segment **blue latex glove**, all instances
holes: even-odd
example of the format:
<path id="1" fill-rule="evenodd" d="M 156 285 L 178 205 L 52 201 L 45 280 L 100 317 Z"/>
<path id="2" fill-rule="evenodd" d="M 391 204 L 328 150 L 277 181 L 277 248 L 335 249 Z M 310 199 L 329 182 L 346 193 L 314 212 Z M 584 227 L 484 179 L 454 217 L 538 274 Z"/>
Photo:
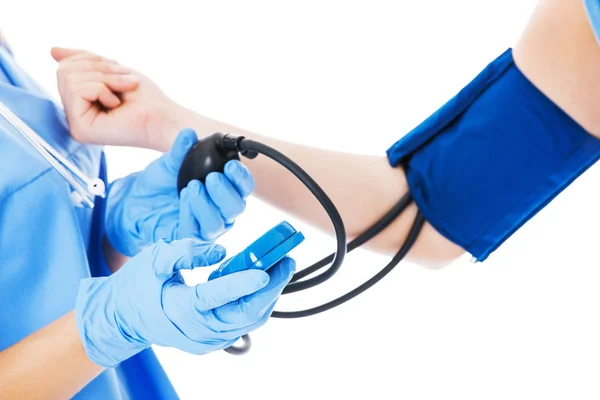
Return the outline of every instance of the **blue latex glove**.
<path id="1" fill-rule="evenodd" d="M 173 347 L 189 353 L 200 355 L 229 347 L 242 336 L 263 326 L 271 315 L 276 302 L 295 271 L 295 262 L 287 257 L 267 273 L 260 270 L 241 271 L 195 286 L 186 286 L 180 271 L 215 264 L 224 258 L 225 250 L 220 246 L 192 239 L 171 242 L 161 241 L 146 248 L 111 276 L 85 279 L 81 281 L 76 304 L 76 319 L 78 330 L 88 356 L 94 363 L 108 368 L 113 367 L 151 345 Z"/>
<path id="2" fill-rule="evenodd" d="M 178 135 L 170 151 L 151 163 L 145 170 L 117 180 L 111 183 L 108 190 L 105 220 L 106 235 L 112 246 L 119 252 L 127 256 L 133 256 L 138 253 L 145 247 L 161 239 L 174 240 L 192 237 L 207 241 L 214 241 L 233 226 L 236 219 L 245 209 L 247 197 L 251 195 L 255 186 L 253 177 L 249 171 L 241 162 L 234 160 L 227 163 L 223 173 L 214 172 L 207 176 L 205 185 L 196 180 L 191 181 L 179 196 L 177 192 L 177 177 L 180 166 L 189 149 L 198 141 L 194 130 L 184 129 Z"/>

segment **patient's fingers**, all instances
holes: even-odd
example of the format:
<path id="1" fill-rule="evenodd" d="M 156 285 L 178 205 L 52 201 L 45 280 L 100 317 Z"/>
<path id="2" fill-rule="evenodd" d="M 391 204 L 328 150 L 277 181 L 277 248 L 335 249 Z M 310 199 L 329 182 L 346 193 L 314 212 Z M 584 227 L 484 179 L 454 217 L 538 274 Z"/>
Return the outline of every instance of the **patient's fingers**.
<path id="1" fill-rule="evenodd" d="M 75 90 L 81 97 L 89 102 L 100 102 L 104 107 L 111 108 L 118 107 L 121 103 L 120 99 L 102 82 L 85 82 L 78 85 Z"/>
<path id="2" fill-rule="evenodd" d="M 71 73 L 66 79 L 66 84 L 70 87 L 74 87 L 85 82 L 101 82 L 107 85 L 112 90 L 118 92 L 124 92 L 133 90 L 137 88 L 139 81 L 136 75 L 128 74 L 107 74 L 95 71 L 91 71 L 89 72 Z"/>
<path id="3" fill-rule="evenodd" d="M 76 61 L 65 61 L 60 64 L 58 69 L 58 73 L 86 72 L 95 71 L 105 73 L 127 73 L 133 70 L 115 62 L 110 62 L 102 60 L 87 58 Z"/>
<path id="4" fill-rule="evenodd" d="M 89 101 L 98 101 L 106 107 L 111 108 L 118 107 L 121 103 L 117 96 L 112 93 L 121 93 L 130 92 L 137 89 L 139 84 L 139 79 L 136 75 L 125 73 L 129 71 L 124 70 L 111 68 L 111 65 L 118 65 L 116 64 L 106 64 L 102 62 L 96 62 L 82 61 L 80 67 L 71 69 L 59 68 L 58 74 L 58 85 L 62 93 L 69 96 L 82 96 L 81 89 L 86 88 L 85 96 L 82 97 Z M 98 98 L 91 100 L 88 99 L 95 96 L 91 94 L 92 88 L 98 89 Z M 88 83 L 92 83 L 95 85 L 83 85 Z"/>
<path id="5" fill-rule="evenodd" d="M 103 59 L 103 57 L 82 49 L 72 49 L 56 47 L 51 48 L 51 54 L 54 59 L 58 62 L 68 59 L 75 60 L 84 58 L 95 59 L 99 61 Z"/>
<path id="6" fill-rule="evenodd" d="M 59 62 L 68 57 L 83 53 L 84 53 L 84 51 L 79 49 L 70 49 L 58 47 L 53 47 L 51 50 L 51 54 L 54 59 L 58 62 Z"/>
<path id="7" fill-rule="evenodd" d="M 94 70 L 109 73 L 124 73 L 131 72 L 131 69 L 124 66 L 111 59 L 87 51 L 76 49 L 65 49 L 54 47 L 51 52 L 54 59 L 59 62 L 58 74 L 73 71 L 90 71 Z"/>

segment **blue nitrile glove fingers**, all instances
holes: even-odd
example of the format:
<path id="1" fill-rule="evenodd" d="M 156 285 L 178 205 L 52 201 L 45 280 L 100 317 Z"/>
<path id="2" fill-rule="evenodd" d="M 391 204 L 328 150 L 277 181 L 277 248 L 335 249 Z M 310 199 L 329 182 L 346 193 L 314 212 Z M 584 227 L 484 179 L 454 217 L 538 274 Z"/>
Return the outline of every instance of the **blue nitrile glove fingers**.
<path id="1" fill-rule="evenodd" d="M 276 304 L 284 289 L 292 278 L 296 269 L 296 263 L 292 258 L 286 257 L 268 271 L 270 278 L 268 284 L 264 287 L 250 295 L 241 297 L 236 301 L 214 310 L 211 322 L 211 326 L 216 327 L 225 327 L 234 323 L 241 324 L 241 329 L 237 333 L 239 338 L 244 334 L 243 330 L 249 327 L 254 330 L 263 325 L 269 319 Z M 227 276 L 234 276 L 242 272 L 236 272 Z M 243 272 L 248 272 L 258 270 L 252 269 Z M 223 279 L 224 277 L 215 279 Z"/>
<path id="2" fill-rule="evenodd" d="M 187 237 L 199 237 L 196 232 L 200 232 L 200 227 L 198 222 L 194 216 L 191 209 L 192 202 L 190 202 L 189 197 L 189 187 L 185 187 L 180 191 L 179 220 L 176 236 Z"/>
<path id="3" fill-rule="evenodd" d="M 183 129 L 176 138 L 170 151 L 148 165 L 143 171 L 137 172 L 111 182 L 108 189 L 105 218 L 105 230 L 107 237 L 113 248 L 122 254 L 131 257 L 140 252 L 144 247 L 156 242 L 163 237 L 172 240 L 179 238 L 176 234 L 179 220 L 179 199 L 177 193 L 177 177 L 180 166 L 188 151 L 197 141 L 196 133 L 190 129 Z M 199 237 L 196 235 L 189 235 L 186 237 Z"/>
<path id="4" fill-rule="evenodd" d="M 243 335 L 264 325 L 269 317 L 265 315 L 267 310 L 280 295 L 283 288 L 276 290 L 282 284 L 285 288 L 286 283 L 280 282 L 288 278 L 282 274 L 279 282 L 273 282 L 266 273 L 252 275 L 253 269 L 221 277 L 203 284 L 196 287 L 184 287 L 173 281 L 173 290 L 165 290 L 163 301 L 165 313 L 174 324 L 192 340 L 200 340 L 208 334 L 206 330 L 216 330 L 223 339 L 233 342 Z M 248 290 L 244 277 L 262 285 L 249 295 L 242 294 Z M 200 318 L 193 319 L 189 318 L 189 314 L 199 314 Z M 265 292 L 260 292 L 270 285 L 271 289 Z M 190 292 L 190 295 L 180 295 L 184 291 Z M 195 297 L 195 301 L 189 302 L 189 297 Z"/>
<path id="5" fill-rule="evenodd" d="M 145 170 L 114 181 L 109 187 L 105 220 L 106 232 L 109 241 L 117 251 L 128 256 L 133 256 L 149 245 L 164 237 L 170 240 L 189 238 L 196 238 L 206 241 L 214 241 L 232 227 L 236 219 L 245 210 L 246 200 L 254 190 L 254 180 L 248 169 L 240 161 L 232 160 L 226 164 L 224 173 L 216 172 L 209 174 L 205 185 L 196 180 L 190 182 L 180 195 L 177 192 L 177 175 L 182 162 L 189 150 L 198 141 L 194 130 L 184 128 L 177 137 L 170 151 L 148 165 Z"/>
<path id="6" fill-rule="evenodd" d="M 209 195 L 213 199 L 218 199 L 216 204 L 227 225 L 232 225 L 236 218 L 244 212 L 246 205 L 246 200 L 252 193 L 255 187 L 255 183 L 253 177 L 248 169 L 239 161 L 232 160 L 225 164 L 224 173 L 210 173 L 206 179 L 206 189 Z"/>
<path id="7" fill-rule="evenodd" d="M 229 313 L 235 314 L 240 308 L 244 308 L 249 311 L 249 315 L 257 315 L 265 322 L 270 316 L 274 308 L 276 302 L 285 287 L 294 275 L 296 266 L 295 261 L 286 255 L 282 260 L 268 270 L 270 278 L 269 284 L 265 287 L 252 295 L 241 299 L 236 303 L 232 303 L 215 311 L 215 315 L 217 320 L 216 324 L 221 322 L 225 327 L 230 319 Z M 243 251 L 221 263 L 221 265 L 210 274 L 208 280 L 210 281 L 234 274 L 248 270 L 256 260 L 253 251 L 248 248 Z"/>
<path id="8" fill-rule="evenodd" d="M 274 302 L 279 295 L 277 287 L 282 284 L 270 280 L 285 280 L 286 270 L 272 278 L 265 272 L 258 270 L 242 271 L 195 286 L 186 286 L 180 271 L 200 266 L 214 265 L 223 259 L 225 252 L 221 246 L 192 239 L 171 242 L 161 241 L 144 249 L 110 277 L 90 278 L 81 281 L 76 304 L 76 317 L 78 329 L 87 354 L 92 361 L 104 367 L 113 367 L 142 350 L 154 344 L 167 347 L 174 347 L 193 354 L 203 354 L 229 347 L 241 336 L 264 324 L 264 314 L 261 310 Z M 232 307 L 240 299 L 253 306 Z M 217 316 L 227 317 L 222 322 Z"/>
<path id="9" fill-rule="evenodd" d="M 253 177 L 247 168 L 240 161 L 232 160 L 225 165 L 224 173 L 214 172 L 208 174 L 204 185 L 198 180 L 189 181 L 187 188 L 187 198 L 181 200 L 181 209 L 186 211 L 185 215 L 180 215 L 180 225 L 185 221 L 196 221 L 197 226 L 188 223 L 180 226 L 180 237 L 188 237 L 192 235 L 211 241 L 215 240 L 232 227 L 237 217 L 245 211 L 247 198 L 251 195 L 254 190 L 255 185 Z"/>
<path id="10" fill-rule="evenodd" d="M 242 336 L 263 326 L 268 320 L 278 299 L 295 272 L 295 264 L 294 260 L 287 258 L 271 269 L 266 278 L 265 284 L 250 295 L 230 296 L 227 303 L 222 302 L 223 295 L 216 300 L 210 297 L 211 293 L 231 292 L 237 295 L 242 292 L 238 289 L 239 278 L 244 276 L 255 277 L 251 272 L 256 271 L 265 272 L 255 269 L 238 272 L 209 281 L 201 286 L 209 287 L 212 283 L 211 290 L 196 293 L 196 302 L 189 302 L 187 296 L 171 296 L 166 292 L 163 300 L 165 312 L 172 322 L 184 332 L 195 332 L 195 336 L 190 336 L 190 339 L 195 340 L 205 335 L 204 330 L 208 328 L 217 330 L 224 338 L 234 342 Z M 191 319 L 185 316 L 200 312 L 204 319 Z M 193 288 L 178 286 L 176 291 L 193 291 Z M 212 312 L 207 313 L 203 312 L 212 307 Z M 265 275 L 258 274 L 255 279 Z"/>
<path id="11" fill-rule="evenodd" d="M 235 188 L 242 198 L 245 199 L 253 193 L 255 189 L 255 182 L 253 177 L 249 170 L 240 161 L 232 160 L 225 164 L 224 173 L 227 178 Z"/>
<path id="12" fill-rule="evenodd" d="M 188 218 L 196 220 L 199 226 L 199 234 L 202 239 L 211 241 L 220 236 L 225 230 L 225 221 L 218 208 L 209 194 L 205 186 L 197 180 L 191 180 L 186 189 L 188 193 L 187 200 L 189 203 L 189 208 L 192 215 Z"/>

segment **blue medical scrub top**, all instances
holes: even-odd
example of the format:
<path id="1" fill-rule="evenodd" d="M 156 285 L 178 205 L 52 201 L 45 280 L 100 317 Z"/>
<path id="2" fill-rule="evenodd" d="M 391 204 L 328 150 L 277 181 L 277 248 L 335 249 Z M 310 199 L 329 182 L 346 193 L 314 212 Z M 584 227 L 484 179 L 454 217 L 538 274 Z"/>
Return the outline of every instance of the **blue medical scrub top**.
<path id="1" fill-rule="evenodd" d="M 72 205 L 69 186 L 62 176 L 9 124 L 0 116 L 0 350 L 5 349 L 74 309 L 79 281 L 84 278 L 109 274 L 100 249 L 103 235 L 102 216 L 105 200 L 98 198 L 94 209 L 78 208 Z M 106 168 L 102 147 L 79 144 L 70 137 L 63 109 L 52 100 L 35 81 L 20 68 L 8 50 L 0 45 L 0 100 L 58 151 L 73 162 L 88 176 L 102 178 L 106 183 Z M 116 368 L 106 370 L 76 395 L 74 399 L 178 399 L 176 393 L 152 350 L 148 349 L 129 359 Z"/>

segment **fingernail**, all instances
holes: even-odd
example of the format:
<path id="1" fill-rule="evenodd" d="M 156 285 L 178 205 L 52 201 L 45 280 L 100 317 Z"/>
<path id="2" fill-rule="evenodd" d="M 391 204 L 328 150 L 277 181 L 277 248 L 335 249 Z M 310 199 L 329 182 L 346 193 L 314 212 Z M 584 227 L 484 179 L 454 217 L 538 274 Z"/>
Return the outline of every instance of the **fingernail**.
<path id="1" fill-rule="evenodd" d="M 188 186 L 191 191 L 198 192 L 200 188 L 200 182 L 196 180 L 191 180 Z"/>
<path id="2" fill-rule="evenodd" d="M 258 287 L 263 287 L 267 285 L 270 279 L 270 276 L 266 273 L 265 272 L 258 269 L 251 269 L 241 272 L 246 274 L 248 279 L 252 281 L 255 281 Z"/>
<path id="3" fill-rule="evenodd" d="M 188 148 L 192 141 L 192 140 L 189 135 L 188 135 L 184 137 L 181 143 L 181 147 L 185 150 Z"/>
<path id="4" fill-rule="evenodd" d="M 196 135 L 195 129 L 191 128 L 188 127 L 186 128 L 181 129 L 179 133 L 182 134 L 193 134 L 195 137 Z"/>
<path id="5" fill-rule="evenodd" d="M 139 81 L 139 79 L 137 76 L 130 74 L 122 76 L 119 78 L 123 81 L 131 83 L 134 83 Z"/>
<path id="6" fill-rule="evenodd" d="M 231 173 L 235 172 L 239 172 L 243 170 L 243 169 L 240 162 L 236 160 L 232 160 L 226 164 L 226 168 L 228 168 L 228 172 L 232 172 Z"/>
<path id="7" fill-rule="evenodd" d="M 224 174 L 217 172 L 212 172 L 214 173 L 210 173 L 215 176 L 212 178 L 215 182 L 213 183 L 219 184 L 223 184 L 227 179 Z"/>
<path id="8" fill-rule="evenodd" d="M 225 166 L 225 168 L 228 172 L 232 172 L 236 170 L 237 168 L 235 160 L 230 160 L 232 161 L 227 162 Z"/>
<path id="9" fill-rule="evenodd" d="M 205 186 L 213 188 L 219 185 L 221 181 L 219 179 L 219 175 L 222 175 L 218 172 L 213 171 L 208 174 L 205 179 Z"/>
<path id="10" fill-rule="evenodd" d="M 210 252 L 208 255 L 208 261 L 212 264 L 219 262 L 225 255 L 225 250 L 221 247 L 214 247 Z"/>
<path id="11" fill-rule="evenodd" d="M 109 64 L 109 67 L 112 72 L 119 73 L 125 73 L 130 71 L 129 68 L 126 67 L 120 64 L 116 64 L 116 63 L 114 64 Z"/>
<path id="12" fill-rule="evenodd" d="M 259 272 L 262 272 L 259 283 L 263 287 L 267 285 L 269 283 L 270 279 L 270 278 L 268 274 L 261 271 Z"/>
<path id="13" fill-rule="evenodd" d="M 293 276 L 295 274 L 296 270 L 296 263 L 294 259 L 288 258 L 289 261 L 288 261 L 290 268 L 290 276 Z"/>

